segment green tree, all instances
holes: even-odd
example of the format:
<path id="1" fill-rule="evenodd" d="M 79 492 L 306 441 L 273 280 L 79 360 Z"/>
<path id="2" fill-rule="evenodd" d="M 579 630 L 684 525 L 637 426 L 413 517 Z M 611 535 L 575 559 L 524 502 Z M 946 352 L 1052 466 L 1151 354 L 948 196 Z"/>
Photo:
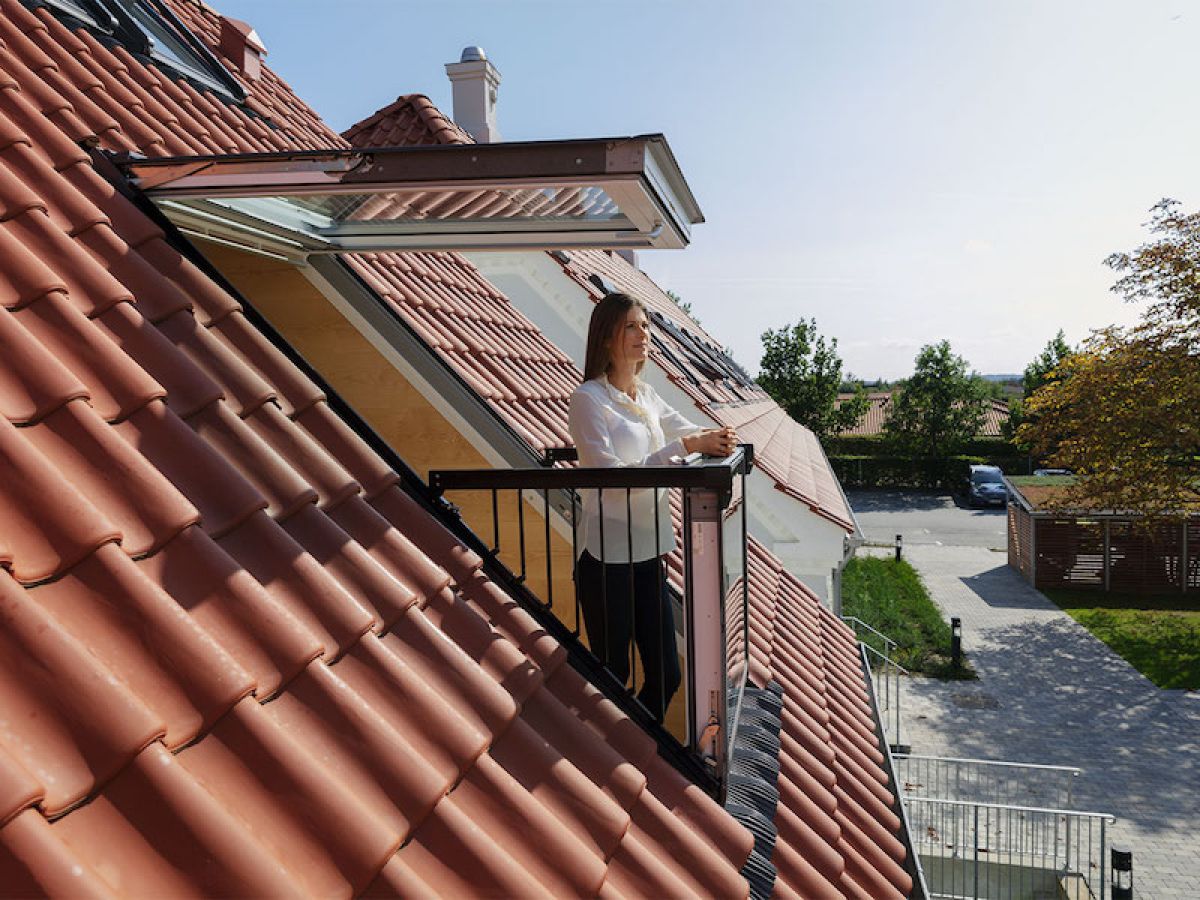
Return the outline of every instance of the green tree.
<path id="1" fill-rule="evenodd" d="M 1022 380 L 1022 398 L 1011 400 L 1009 418 L 1001 426 L 1003 436 L 1022 450 L 1028 452 L 1031 448 L 1017 439 L 1017 435 L 1022 425 L 1032 421 L 1025 403 L 1034 393 L 1049 382 L 1062 376 L 1064 370 L 1061 365 L 1073 352 L 1072 348 L 1067 344 L 1064 333 L 1061 328 L 1054 337 L 1049 340 L 1039 355 L 1026 366 Z"/>
<path id="2" fill-rule="evenodd" d="M 1040 354 L 1025 367 L 1022 382 L 1023 398 L 1027 398 L 1053 378 L 1057 369 L 1064 360 L 1073 353 L 1066 341 L 1064 332 L 1061 328 L 1054 337 L 1048 341 Z"/>
<path id="3" fill-rule="evenodd" d="M 867 397 L 860 383 L 854 397 L 839 404 L 837 399 L 842 377 L 842 361 L 836 351 L 837 338 L 827 339 L 818 333 L 814 319 L 801 320 L 794 325 L 768 330 L 762 334 L 763 353 L 760 363 L 759 385 L 796 421 L 808 427 L 820 438 L 830 436 L 855 425 L 867 410 Z"/>
<path id="4" fill-rule="evenodd" d="M 1057 501 L 1064 506 L 1083 506 L 1136 511 L 1151 516 L 1176 514 L 1200 498 L 1200 213 L 1183 214 L 1175 201 L 1163 200 L 1153 208 L 1148 226 L 1153 238 L 1130 253 L 1115 253 L 1105 261 L 1119 276 L 1112 289 L 1128 302 L 1147 302 L 1140 323 L 1130 328 L 1112 327 L 1094 332 L 1078 351 L 1059 363 L 1054 377 L 1035 392 L 1026 404 L 1031 418 L 1017 434 L 1051 462 L 1084 476 Z"/>
<path id="5" fill-rule="evenodd" d="M 894 397 L 892 412 L 885 426 L 886 437 L 902 452 L 916 456 L 939 458 L 951 455 L 978 432 L 984 418 L 987 395 L 979 378 L 968 373 L 966 361 L 953 353 L 947 340 L 923 347 L 915 358 L 915 371 Z"/>

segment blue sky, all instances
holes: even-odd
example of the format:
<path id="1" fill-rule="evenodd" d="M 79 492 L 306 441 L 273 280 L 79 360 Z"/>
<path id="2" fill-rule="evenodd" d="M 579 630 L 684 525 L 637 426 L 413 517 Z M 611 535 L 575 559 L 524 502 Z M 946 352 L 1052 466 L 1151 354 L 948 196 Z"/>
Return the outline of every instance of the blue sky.
<path id="1" fill-rule="evenodd" d="M 500 71 L 499 124 L 506 141 L 665 132 L 706 217 L 688 250 L 641 254 L 642 265 L 658 282 L 691 302 L 702 323 L 755 372 L 762 330 L 814 316 L 821 332 L 837 338 L 846 369 L 865 378 L 904 376 L 921 345 L 945 338 L 980 372 L 1019 372 L 1060 327 L 1074 343 L 1095 327 L 1136 319 L 1137 311 L 1112 296 L 1105 255 L 1140 243 L 1149 206 L 1165 195 L 1200 205 L 1200 53 L 1200 9 L 1185 2 L 781 2 L 498 0 L 407 2 L 403 0 L 211 0 L 221 11 L 253 24 L 269 50 L 268 62 L 338 131 L 405 93 L 421 92 L 449 113 L 450 93 L 443 66 L 469 44 L 481 45 Z"/>

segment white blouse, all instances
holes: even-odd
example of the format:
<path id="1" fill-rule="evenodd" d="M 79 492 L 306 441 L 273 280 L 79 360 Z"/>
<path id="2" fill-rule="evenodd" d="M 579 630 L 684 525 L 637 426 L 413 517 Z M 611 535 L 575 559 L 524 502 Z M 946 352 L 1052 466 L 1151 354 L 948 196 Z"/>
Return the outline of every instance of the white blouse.
<path id="1" fill-rule="evenodd" d="M 610 384 L 605 377 L 584 382 L 570 397 L 569 427 L 582 467 L 662 466 L 685 454 L 682 438 L 703 430 L 669 407 L 649 385 L 639 380 L 636 384 L 636 400 Z M 578 551 L 586 550 L 596 559 L 616 564 L 630 561 L 630 536 L 627 530 L 627 506 L 625 489 L 582 490 L 583 520 L 578 539 Z M 635 489 L 630 492 L 628 510 L 632 517 L 632 561 L 643 561 L 669 552 L 676 546 L 667 489 Z M 600 496 L 603 492 L 603 535 L 601 539 Z"/>

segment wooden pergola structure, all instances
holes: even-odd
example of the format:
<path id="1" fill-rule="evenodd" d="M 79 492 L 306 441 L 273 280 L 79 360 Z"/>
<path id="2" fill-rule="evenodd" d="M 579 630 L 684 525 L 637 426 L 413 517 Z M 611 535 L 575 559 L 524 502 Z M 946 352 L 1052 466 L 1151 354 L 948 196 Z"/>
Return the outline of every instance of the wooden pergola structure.
<path id="1" fill-rule="evenodd" d="M 1037 588 L 1064 588 L 1103 591 L 1164 593 L 1200 591 L 1200 511 L 1186 517 L 1152 522 L 1135 514 L 1096 510 L 1065 510 L 1048 508 L 1047 499 L 1066 484 L 1060 479 L 1006 478 L 1011 493 L 1008 508 L 1008 563 Z"/>

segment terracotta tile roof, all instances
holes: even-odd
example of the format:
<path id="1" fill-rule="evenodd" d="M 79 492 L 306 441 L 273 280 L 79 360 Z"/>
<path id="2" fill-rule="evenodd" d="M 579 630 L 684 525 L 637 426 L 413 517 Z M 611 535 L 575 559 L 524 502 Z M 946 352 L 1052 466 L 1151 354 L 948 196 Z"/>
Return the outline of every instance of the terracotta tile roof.
<path id="1" fill-rule="evenodd" d="M 345 137 L 353 147 L 395 147 L 419 144 L 453 144 L 474 143 L 474 139 L 443 113 L 424 95 L 412 94 L 403 96 L 347 129 Z"/>
<path id="2" fill-rule="evenodd" d="M 342 256 L 352 270 L 408 324 L 477 394 L 487 400 L 513 430 L 535 451 L 571 444 L 566 424 L 567 400 L 581 377 L 574 364 L 502 295 L 464 257 L 453 253 L 368 253 Z"/>
<path id="3" fill-rule="evenodd" d="M 868 397 L 869 406 L 863 416 L 855 426 L 839 433 L 843 436 L 871 436 L 883 434 L 886 421 L 890 417 L 892 405 L 892 392 L 869 392 Z M 994 399 L 989 399 L 985 412 L 985 418 L 976 436 L 995 438 L 1002 437 L 1002 424 L 1008 420 L 1009 410 L 1007 401 Z M 851 399 L 853 394 L 840 394 L 838 398 L 839 402 Z"/>
<path id="4" fill-rule="evenodd" d="M 480 561 L 397 486 L 398 477 L 333 414 L 322 393 L 267 341 L 229 296 L 174 250 L 155 226 L 98 177 L 86 157 L 39 125 L 38 72 L 10 52 L 0 97 L 3 287 L 0 311 L 0 535 L 0 644 L 0 859 L 0 884 L 20 895 L 317 894 L 359 892 L 609 894 L 745 893 L 738 870 L 750 848 L 750 834 L 655 754 L 654 744 L 566 664 L 565 654 L 480 571 Z M 48 34 L 55 21 L 3 0 L 4 25 Z"/>
<path id="5" fill-rule="evenodd" d="M 128 54 L 62 28 L 49 13 L 0 0 L 0 617 L 0 881 L 11 894 L 89 895 L 410 893 L 479 894 L 738 895 L 747 889 L 737 871 L 750 851 L 750 834 L 655 754 L 654 743 L 565 663 L 565 652 L 482 573 L 481 561 L 403 489 L 396 474 L 332 411 L 322 391 L 269 342 L 235 300 L 170 245 L 156 226 L 99 176 L 75 140 L 98 138 L 106 148 L 186 153 L 223 146 L 329 146 L 335 139 L 268 69 L 249 87 L 248 107 L 272 114 L 271 124 L 189 90 Z M 899 896 L 907 890 L 891 812 L 851 636 L 755 544 L 754 672 L 783 686 L 776 890 L 781 896 Z M 458 328 L 489 331 L 512 310 L 459 259 L 434 253 L 407 300 L 428 305 L 442 341 L 471 348 Z M 504 348 L 541 385 L 555 372 L 517 316 Z M 216 14 L 189 0 L 171 4 L 210 45 L 217 41 Z M 540 410 L 493 366 L 514 397 L 491 402 L 535 428 Z M 495 302 L 477 321 L 466 311 Z"/>

